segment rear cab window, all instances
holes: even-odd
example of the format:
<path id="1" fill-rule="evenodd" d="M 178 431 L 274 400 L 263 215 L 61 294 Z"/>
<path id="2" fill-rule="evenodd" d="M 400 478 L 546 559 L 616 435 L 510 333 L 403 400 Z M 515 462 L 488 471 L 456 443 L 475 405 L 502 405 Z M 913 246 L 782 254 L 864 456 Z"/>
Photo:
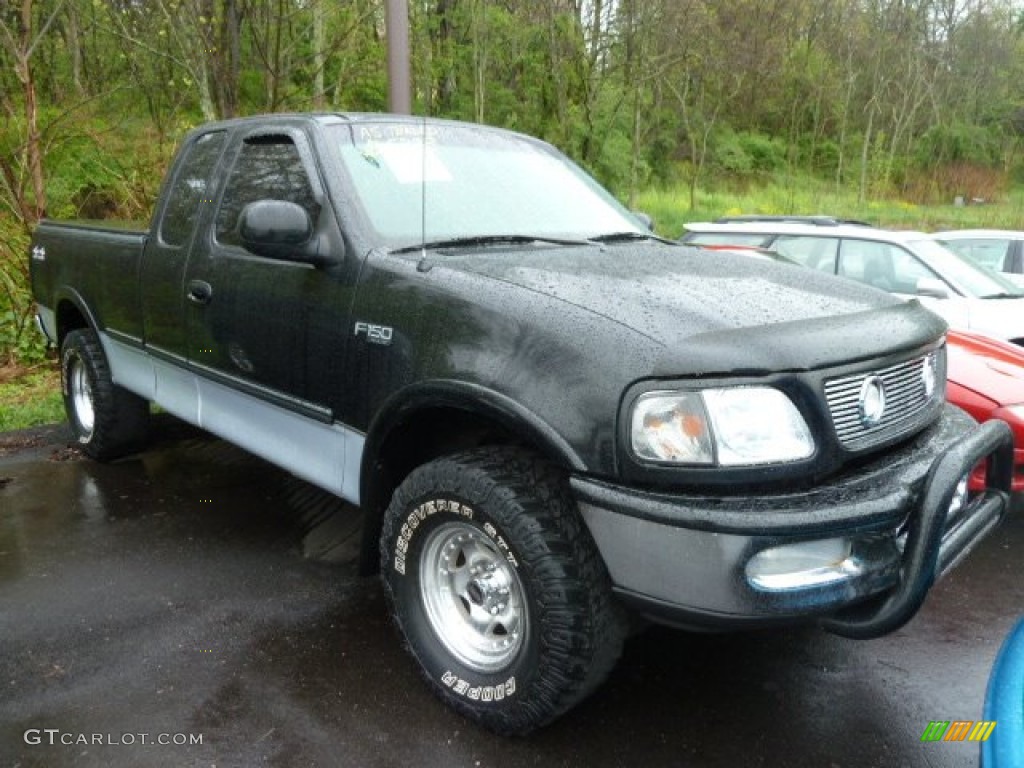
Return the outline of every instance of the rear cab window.
<path id="1" fill-rule="evenodd" d="M 211 203 L 212 177 L 225 142 L 225 131 L 216 131 L 199 136 L 186 150 L 169 192 L 160 225 L 159 236 L 163 245 L 182 246 L 186 244 L 191 234 L 194 224 L 198 220 L 197 209 L 200 205 Z"/>

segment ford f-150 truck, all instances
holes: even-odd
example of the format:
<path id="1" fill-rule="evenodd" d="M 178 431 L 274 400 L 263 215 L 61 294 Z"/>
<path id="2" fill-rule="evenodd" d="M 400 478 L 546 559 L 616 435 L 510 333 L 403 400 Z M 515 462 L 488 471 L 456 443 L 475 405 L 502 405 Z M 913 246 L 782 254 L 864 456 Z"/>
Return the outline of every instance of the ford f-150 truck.
<path id="1" fill-rule="evenodd" d="M 60 349 L 67 416 L 83 452 L 103 461 L 139 446 L 151 402 L 363 507 L 365 561 L 379 567 L 394 619 L 431 688 L 459 712 L 501 733 L 523 733 L 552 720 L 592 691 L 615 665 L 630 613 L 684 628 L 722 630 L 807 621 L 844 636 L 867 638 L 891 632 L 913 617 L 930 587 L 998 523 L 1006 512 L 1012 451 L 1009 429 L 999 421 L 980 426 L 945 402 L 945 324 L 925 308 L 848 281 L 733 254 L 715 260 L 657 237 L 569 160 L 539 140 L 484 126 L 392 116 L 327 114 L 258 117 L 206 125 L 188 135 L 172 165 L 148 229 L 44 220 L 35 234 L 29 259 L 41 328 Z M 968 497 L 965 478 L 987 460 L 987 489 Z"/>

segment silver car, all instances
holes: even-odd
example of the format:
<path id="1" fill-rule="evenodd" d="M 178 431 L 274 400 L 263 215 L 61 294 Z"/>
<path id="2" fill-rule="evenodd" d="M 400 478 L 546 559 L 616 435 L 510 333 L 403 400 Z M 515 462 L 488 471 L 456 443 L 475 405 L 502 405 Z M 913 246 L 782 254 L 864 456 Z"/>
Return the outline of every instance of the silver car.
<path id="1" fill-rule="evenodd" d="M 992 229 L 976 229 L 938 232 L 933 234 L 934 237 L 955 252 L 986 268 L 1000 272 L 1017 285 L 1024 287 L 1024 232 L 1019 231 Z"/>
<path id="2" fill-rule="evenodd" d="M 740 219 L 688 223 L 681 242 L 704 245 L 745 245 L 766 247 L 806 266 L 859 281 L 907 298 L 916 298 L 945 319 L 952 328 L 982 333 L 1024 345 L 1024 291 L 1000 274 L 976 265 L 945 247 L 934 236 L 919 232 L 885 230 L 823 217 L 794 220 L 775 218 L 740 217 Z"/>

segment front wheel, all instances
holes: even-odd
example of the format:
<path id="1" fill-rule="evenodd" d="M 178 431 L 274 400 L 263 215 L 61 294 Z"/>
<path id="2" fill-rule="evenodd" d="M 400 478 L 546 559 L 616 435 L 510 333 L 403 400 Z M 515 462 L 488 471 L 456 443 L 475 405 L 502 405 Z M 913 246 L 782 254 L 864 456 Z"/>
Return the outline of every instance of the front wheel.
<path id="1" fill-rule="evenodd" d="M 70 331 L 62 342 L 61 353 L 62 391 L 65 408 L 71 428 L 82 451 L 94 459 L 105 461 L 122 455 L 138 444 L 145 434 L 148 418 L 148 402 L 113 383 L 105 354 L 96 333 L 88 328 Z"/>
<path id="2" fill-rule="evenodd" d="M 554 719 L 581 700 L 607 676 L 619 656 L 625 631 L 623 616 L 611 593 L 610 581 L 592 538 L 577 513 L 564 475 L 536 456 L 512 449 L 485 449 L 438 459 L 413 471 L 396 492 L 385 516 L 381 544 L 383 579 L 395 620 L 434 693 L 462 714 L 500 733 L 525 733 Z"/>

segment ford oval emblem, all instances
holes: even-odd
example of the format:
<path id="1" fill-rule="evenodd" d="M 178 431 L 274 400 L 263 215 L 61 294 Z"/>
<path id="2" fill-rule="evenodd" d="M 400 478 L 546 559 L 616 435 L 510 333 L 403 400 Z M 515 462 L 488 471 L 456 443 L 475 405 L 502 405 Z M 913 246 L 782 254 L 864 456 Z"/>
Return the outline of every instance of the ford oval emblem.
<path id="1" fill-rule="evenodd" d="M 884 382 L 879 376 L 875 375 L 865 379 L 860 391 L 858 408 L 861 424 L 866 428 L 877 426 L 882 420 L 885 412 L 886 404 L 886 399 Z"/>

